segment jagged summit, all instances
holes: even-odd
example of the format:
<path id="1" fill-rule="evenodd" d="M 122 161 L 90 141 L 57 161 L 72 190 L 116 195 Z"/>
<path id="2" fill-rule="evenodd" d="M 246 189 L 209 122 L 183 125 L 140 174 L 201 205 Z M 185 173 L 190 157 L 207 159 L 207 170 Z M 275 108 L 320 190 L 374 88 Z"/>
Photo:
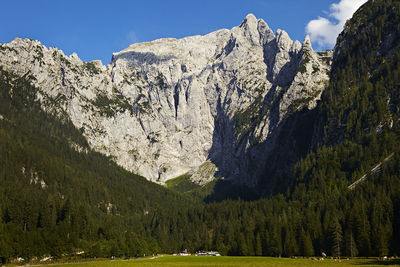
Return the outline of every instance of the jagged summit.
<path id="1" fill-rule="evenodd" d="M 254 14 L 253 13 L 249 13 L 248 16 L 247 14 L 244 20 L 247 21 L 258 21 L 258 20 Z"/>
<path id="2" fill-rule="evenodd" d="M 262 19 L 258 19 L 254 14 L 250 13 L 243 19 L 243 20 L 239 27 L 240 27 L 248 29 L 263 27 L 263 31 L 265 31 L 265 29 L 269 29 L 269 27 L 267 23 Z"/>
<path id="3" fill-rule="evenodd" d="M 179 39 L 166 38 L 144 43 L 136 43 L 121 51 L 113 54 L 113 59 L 106 69 L 99 61 L 83 62 L 75 55 L 65 56 L 63 52 L 54 48 L 47 48 L 37 42 L 18 39 L 0 46 L 0 66 L 22 75 L 29 71 L 36 78 L 35 85 L 40 89 L 37 96 L 45 110 L 69 116 L 76 127 L 82 130 L 92 148 L 113 157 L 120 165 L 153 181 L 161 182 L 188 173 L 192 175 L 192 179 L 201 184 L 211 180 L 216 176 L 243 181 L 249 184 L 256 183 L 258 173 L 264 166 L 253 166 L 251 159 L 255 157 L 264 163 L 273 144 L 273 137 L 288 116 L 304 107 L 313 108 L 328 79 L 329 61 L 323 59 L 305 42 L 292 41 L 285 31 L 277 29 L 276 36 L 263 20 L 249 14 L 240 25 L 229 30 L 223 29 L 202 36 L 198 35 Z"/>
<path id="4" fill-rule="evenodd" d="M 226 42 L 228 38 L 232 37 L 232 33 L 236 38 L 239 33 L 253 45 L 263 45 L 276 37 L 265 21 L 261 19 L 257 19 L 253 14 L 248 14 L 240 25 L 235 27 L 231 30 L 225 29 L 218 30 L 204 35 L 197 35 L 179 39 L 173 38 L 163 38 L 148 42 L 138 43 L 132 44 L 127 48 L 119 52 L 113 53 L 113 59 L 132 51 L 137 51 L 156 52 L 159 54 L 163 54 L 176 53 L 175 49 L 185 46 L 187 48 L 194 48 L 191 50 L 203 51 L 207 51 L 210 46 L 213 50 L 220 43 Z"/>
<path id="5" fill-rule="evenodd" d="M 312 47 L 311 40 L 309 35 L 306 35 L 302 44 L 303 49 L 306 48 L 310 49 L 308 50 L 313 50 Z"/>

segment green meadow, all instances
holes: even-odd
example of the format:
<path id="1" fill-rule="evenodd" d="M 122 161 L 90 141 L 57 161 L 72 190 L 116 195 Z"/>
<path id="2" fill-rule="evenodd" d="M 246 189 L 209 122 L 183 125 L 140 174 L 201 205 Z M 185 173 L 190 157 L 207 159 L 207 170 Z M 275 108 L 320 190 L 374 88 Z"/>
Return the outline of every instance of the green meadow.
<path id="1" fill-rule="evenodd" d="M 50 265 L 53 266 L 80 266 L 84 267 L 91 266 L 109 267 L 122 266 L 153 266 L 178 267 L 191 266 L 221 266 L 231 267 L 238 266 L 242 267 L 275 266 L 279 267 L 282 266 L 380 266 L 384 265 L 395 266 L 400 266 L 400 260 L 384 261 L 380 261 L 376 258 L 364 259 L 344 259 L 340 260 L 326 259 L 323 261 L 312 260 L 311 258 L 301 258 L 297 259 L 264 257 L 227 257 L 223 256 L 219 257 L 207 257 L 185 256 L 162 256 L 157 258 L 144 258 L 127 260 L 97 261 L 74 263 Z"/>

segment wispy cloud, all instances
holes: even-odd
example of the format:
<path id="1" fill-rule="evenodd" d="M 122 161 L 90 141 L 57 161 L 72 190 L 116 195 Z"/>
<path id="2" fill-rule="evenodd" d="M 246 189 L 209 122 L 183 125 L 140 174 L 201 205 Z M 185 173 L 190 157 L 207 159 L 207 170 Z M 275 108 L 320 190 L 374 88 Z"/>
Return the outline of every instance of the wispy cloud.
<path id="1" fill-rule="evenodd" d="M 330 6 L 329 12 L 327 12 L 327 17 L 318 17 L 318 19 L 312 20 L 307 24 L 306 29 L 306 33 L 310 35 L 311 41 L 315 44 L 320 48 L 331 48 L 335 45 L 336 39 L 339 34 L 342 30 L 347 20 L 351 18 L 355 11 L 363 4 L 368 0 L 340 0 L 340 3 L 335 3 Z"/>
<path id="2" fill-rule="evenodd" d="M 131 30 L 126 36 L 127 41 L 131 44 L 139 42 L 139 40 L 135 32 L 136 31 Z"/>

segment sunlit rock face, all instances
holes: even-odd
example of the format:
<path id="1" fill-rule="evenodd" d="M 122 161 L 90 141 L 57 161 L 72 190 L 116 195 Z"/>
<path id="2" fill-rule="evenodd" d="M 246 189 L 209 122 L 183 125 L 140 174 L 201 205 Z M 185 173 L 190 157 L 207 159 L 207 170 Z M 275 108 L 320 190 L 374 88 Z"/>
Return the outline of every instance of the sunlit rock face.
<path id="1" fill-rule="evenodd" d="M 201 185 L 219 176 L 253 185 L 259 169 L 264 167 L 260 162 L 267 158 L 271 144 L 271 137 L 288 116 L 304 108 L 313 109 L 327 82 L 332 52 L 315 53 L 307 36 L 303 43 L 292 41 L 286 32 L 279 30 L 274 34 L 265 22 L 250 13 L 240 25 L 230 30 L 224 29 L 202 36 L 194 36 L 181 39 L 161 39 L 150 42 L 134 44 L 122 51 L 113 54 L 111 63 L 105 68 L 100 61 L 82 62 L 75 53 L 68 57 L 60 50 L 43 46 L 37 41 L 17 39 L 0 47 L 0 66 L 21 75 L 29 74 L 36 78 L 32 81 L 38 88 L 37 98 L 41 101 L 43 109 L 56 114 L 61 118 L 69 118 L 77 128 L 81 129 L 93 149 L 110 156 L 120 165 L 153 181 L 162 182 L 186 173 L 191 173 L 193 181 Z"/>

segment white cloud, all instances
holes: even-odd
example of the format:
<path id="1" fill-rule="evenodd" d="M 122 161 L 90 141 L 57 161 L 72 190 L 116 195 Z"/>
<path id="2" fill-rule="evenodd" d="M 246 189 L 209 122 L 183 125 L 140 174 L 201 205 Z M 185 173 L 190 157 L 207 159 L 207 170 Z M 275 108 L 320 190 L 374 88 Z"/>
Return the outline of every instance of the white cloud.
<path id="1" fill-rule="evenodd" d="M 363 4 L 368 0 L 340 0 L 340 2 L 332 4 L 328 13 L 329 18 L 323 17 L 318 17 L 318 19 L 312 20 L 307 24 L 306 29 L 306 33 L 309 34 L 312 42 L 317 44 L 318 48 L 331 48 L 335 45 L 336 39 L 339 34 L 342 30 L 347 20 L 351 18 L 355 11 Z"/>

